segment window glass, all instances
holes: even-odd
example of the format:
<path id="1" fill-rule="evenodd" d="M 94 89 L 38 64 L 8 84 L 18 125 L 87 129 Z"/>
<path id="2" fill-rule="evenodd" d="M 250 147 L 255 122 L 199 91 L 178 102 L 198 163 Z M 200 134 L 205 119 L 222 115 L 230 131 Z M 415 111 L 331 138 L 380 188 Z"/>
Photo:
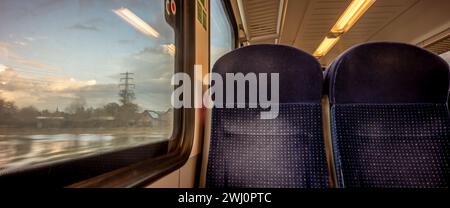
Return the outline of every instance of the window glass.
<path id="1" fill-rule="evenodd" d="M 171 90 L 170 79 L 174 71 L 174 57 L 175 51 L 173 30 L 166 22 L 164 16 L 164 0 L 135 0 L 95 1 L 89 0 L 67 1 L 43 0 L 1 0 L 0 5 L 0 172 L 37 164 L 127 148 L 166 140 L 170 138 L 172 133 L 173 114 L 170 103 Z"/>
<path id="2" fill-rule="evenodd" d="M 447 63 L 449 63 L 450 65 L 450 51 L 447 52 L 440 55 L 443 59 L 447 61 Z"/>
<path id="3" fill-rule="evenodd" d="M 221 0 L 214 0 L 210 1 L 211 7 L 211 23 L 210 27 L 211 29 L 210 36 L 211 42 L 210 47 L 211 47 L 210 51 L 211 55 L 210 54 L 211 68 L 219 58 L 234 48 L 233 43 L 232 30 L 230 22 L 228 18 Z"/>

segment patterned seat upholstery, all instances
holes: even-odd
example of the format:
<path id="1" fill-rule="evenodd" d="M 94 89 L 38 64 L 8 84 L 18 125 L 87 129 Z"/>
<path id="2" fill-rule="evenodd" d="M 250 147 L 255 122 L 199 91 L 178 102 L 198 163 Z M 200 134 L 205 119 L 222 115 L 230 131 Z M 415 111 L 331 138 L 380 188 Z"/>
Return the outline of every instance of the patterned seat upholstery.
<path id="1" fill-rule="evenodd" d="M 206 181 L 208 187 L 221 187 L 244 188 L 254 187 L 261 188 L 321 188 L 328 187 L 328 174 L 322 130 L 321 107 L 320 102 L 321 98 L 323 78 L 319 63 L 310 55 L 291 47 L 275 45 L 255 45 L 236 50 L 224 56 L 215 65 L 212 71 L 225 77 L 225 73 L 279 73 L 280 81 L 280 94 L 279 115 L 276 119 L 268 120 L 260 120 L 260 111 L 268 111 L 259 108 L 233 109 L 224 109 L 214 108 L 212 114 L 212 129 Z"/>
<path id="2" fill-rule="evenodd" d="M 449 112 L 446 105 L 449 82 L 449 69 L 447 63 L 437 56 L 418 47 L 399 43 L 375 42 L 357 46 L 350 49 L 338 58 L 330 67 L 328 76 L 330 101 L 332 105 L 331 113 L 333 149 L 339 187 L 411 188 L 438 187 L 450 187 L 450 123 Z"/>

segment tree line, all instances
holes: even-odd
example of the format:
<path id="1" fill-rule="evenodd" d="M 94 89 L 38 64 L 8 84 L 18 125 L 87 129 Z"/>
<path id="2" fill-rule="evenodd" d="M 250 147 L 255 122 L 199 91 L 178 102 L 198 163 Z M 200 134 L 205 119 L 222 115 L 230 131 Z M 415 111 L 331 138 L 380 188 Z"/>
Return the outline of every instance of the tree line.
<path id="1" fill-rule="evenodd" d="M 39 110 L 35 107 L 31 106 L 20 108 L 13 102 L 4 100 L 0 98 L 0 126 L 9 127 L 39 127 L 39 123 L 43 127 L 67 128 L 104 127 L 122 127 L 133 126 L 135 121 L 142 115 L 139 112 L 140 107 L 136 104 L 129 102 L 125 102 L 120 104 L 113 102 L 97 108 L 90 107 L 86 107 L 86 102 L 82 100 L 77 100 L 73 102 L 62 111 L 57 110 L 53 112 L 46 110 Z"/>

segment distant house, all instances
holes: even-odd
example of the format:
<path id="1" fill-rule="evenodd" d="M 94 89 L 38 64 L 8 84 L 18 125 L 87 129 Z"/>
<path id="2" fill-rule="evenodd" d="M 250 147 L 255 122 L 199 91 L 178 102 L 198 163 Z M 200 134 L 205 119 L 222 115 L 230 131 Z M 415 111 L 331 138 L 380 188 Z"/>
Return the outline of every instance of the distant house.
<path id="1" fill-rule="evenodd" d="M 159 126 L 161 122 L 160 119 L 161 117 L 159 113 L 154 111 L 149 110 L 145 110 L 144 112 L 140 114 L 136 121 L 136 125 L 142 127 L 155 127 Z"/>

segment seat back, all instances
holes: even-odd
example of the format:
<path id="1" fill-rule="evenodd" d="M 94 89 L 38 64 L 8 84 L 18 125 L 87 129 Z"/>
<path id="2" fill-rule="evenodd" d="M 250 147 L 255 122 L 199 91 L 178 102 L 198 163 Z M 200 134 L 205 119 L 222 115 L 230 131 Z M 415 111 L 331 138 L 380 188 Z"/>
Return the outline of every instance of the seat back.
<path id="1" fill-rule="evenodd" d="M 221 187 L 246 188 L 250 187 L 265 188 L 311 188 L 328 187 L 328 175 L 322 130 L 321 109 L 320 103 L 323 79 L 320 64 L 310 55 L 291 47 L 276 45 L 256 45 L 242 48 L 229 53 L 217 61 L 212 71 L 225 77 L 226 73 L 257 73 L 279 73 L 280 84 L 279 99 L 279 114 L 276 119 L 266 120 L 260 119 L 260 112 L 265 110 L 258 108 L 233 109 L 217 108 L 212 109 L 212 124 L 206 182 L 206 187 Z"/>
<path id="2" fill-rule="evenodd" d="M 329 68 L 329 93 L 332 104 L 331 115 L 333 148 L 338 182 L 340 187 L 416 188 L 421 187 L 449 187 L 450 181 L 450 123 L 449 114 L 446 104 L 449 82 L 449 69 L 447 63 L 437 56 L 418 47 L 399 43 L 375 42 L 357 46 L 350 49 L 338 58 Z"/>

